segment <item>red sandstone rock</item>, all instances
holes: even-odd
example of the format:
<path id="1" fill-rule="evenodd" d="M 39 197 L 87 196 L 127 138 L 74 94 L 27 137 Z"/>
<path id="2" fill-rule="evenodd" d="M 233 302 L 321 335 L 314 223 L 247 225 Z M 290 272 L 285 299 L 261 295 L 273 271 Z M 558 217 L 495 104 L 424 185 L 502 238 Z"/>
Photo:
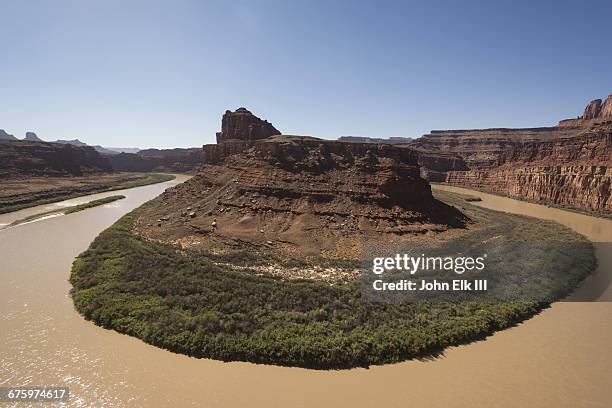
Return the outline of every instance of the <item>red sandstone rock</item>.
<path id="1" fill-rule="evenodd" d="M 314 254 L 352 259 L 358 257 L 366 239 L 406 239 L 417 234 L 464 226 L 465 218 L 459 211 L 434 199 L 428 182 L 421 178 L 417 155 L 414 149 L 383 144 L 355 143 L 323 140 L 312 137 L 277 135 L 255 140 L 243 132 L 246 127 L 235 123 L 237 115 L 225 113 L 218 145 L 204 145 L 204 164 L 195 177 L 160 195 L 160 204 L 144 211 L 136 228 L 145 237 L 190 247 L 225 252 L 244 249 L 250 246 L 274 247 L 277 251 L 305 256 Z M 192 218 L 184 217 L 188 206 L 197 210 Z M 163 218 L 169 219 L 160 229 L 154 221 Z M 250 117 L 246 113 L 242 112 L 238 117 Z M 240 135 L 227 139 L 225 135 Z"/>
<path id="2" fill-rule="evenodd" d="M 582 118 L 587 120 L 592 119 L 594 119 L 600 117 L 601 113 L 601 109 L 602 101 L 601 99 L 595 99 L 588 104 L 583 114 Z"/>
<path id="3" fill-rule="evenodd" d="M 146 231 L 150 238 L 182 242 L 196 228 L 205 228 L 216 222 L 215 232 L 199 243 L 227 250 L 237 240 L 252 244 L 279 243 L 300 254 L 323 253 L 355 257 L 362 248 L 364 240 L 444 230 L 463 225 L 464 218 L 457 210 L 433 199 L 429 185 L 420 175 L 416 152 L 411 149 L 389 145 L 328 141 L 310 137 L 276 136 L 262 140 L 247 142 L 231 142 L 205 147 L 207 152 L 216 151 L 213 161 L 211 155 L 196 177 L 161 195 L 161 204 L 145 213 L 141 226 L 164 216 L 176 221 L 165 226 L 163 230 L 153 228 Z M 200 209 L 194 219 L 187 221 L 180 217 L 187 203 Z"/>
<path id="4" fill-rule="evenodd" d="M 419 163 L 423 166 L 422 174 L 432 181 L 446 181 L 450 183 L 483 189 L 557 205 L 608 213 L 612 212 L 612 201 L 610 197 L 612 158 L 612 121 L 606 118 L 612 117 L 612 95 L 603 104 L 598 100 L 592 101 L 585 110 L 584 118 L 561 121 L 559 126 L 552 127 L 521 129 L 485 129 L 433 131 L 409 144 L 419 152 Z M 449 155 L 455 155 L 458 160 L 449 160 Z"/>
<path id="5" fill-rule="evenodd" d="M 505 166 L 489 171 L 478 170 L 463 172 L 448 172 L 447 183 L 494 191 L 511 196 L 524 198 L 544 203 L 609 213 L 612 212 L 612 207 L 610 197 L 610 184 L 612 177 L 612 170 L 609 166 L 577 165 L 558 166 L 550 165 L 527 165 L 523 166 Z"/>
<path id="6" fill-rule="evenodd" d="M 252 141 L 266 138 L 270 136 L 280 134 L 280 133 L 273 125 L 266 121 L 260 119 L 244 108 L 240 108 L 233 112 L 227 110 L 223 116 L 221 132 L 216 133 L 217 143 L 223 143 L 232 140 Z"/>
<path id="7" fill-rule="evenodd" d="M 602 123 L 585 130 L 579 136 L 551 141 L 518 144 L 509 148 L 500 156 L 499 166 L 485 171 L 449 172 L 447 182 L 466 185 L 553 204 L 604 212 L 612 212 L 612 200 L 610 200 L 610 185 L 612 181 L 612 123 Z"/>
<path id="8" fill-rule="evenodd" d="M 609 95 L 606 100 L 603 104 L 601 110 L 601 117 L 604 119 L 612 119 L 612 95 Z"/>

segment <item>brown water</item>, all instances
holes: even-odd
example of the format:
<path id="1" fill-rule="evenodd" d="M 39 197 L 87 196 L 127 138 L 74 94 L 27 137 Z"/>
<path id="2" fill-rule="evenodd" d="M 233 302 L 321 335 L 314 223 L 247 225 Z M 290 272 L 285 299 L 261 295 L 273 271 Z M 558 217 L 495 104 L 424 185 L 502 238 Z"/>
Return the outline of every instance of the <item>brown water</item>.
<path id="1" fill-rule="evenodd" d="M 68 293 L 70 286 L 67 280 L 72 259 L 87 247 L 94 237 L 125 213 L 158 194 L 175 181 L 123 191 L 126 199 L 73 214 L 29 223 L 0 231 L 0 360 L 0 386 L 53 385 L 70 387 L 71 396 L 68 406 L 147 407 L 408 407 L 610 407 L 612 402 L 612 303 L 559 303 L 519 326 L 496 334 L 486 340 L 446 350 L 442 357 L 429 361 L 411 361 L 387 366 L 341 371 L 321 371 L 194 359 L 152 347 L 134 338 L 103 329 L 83 320 L 75 311 Z M 476 192 L 469 193 L 483 197 L 482 206 L 557 220 L 598 241 L 612 242 L 612 222 Z M 42 209 L 38 208 L 0 216 L 0 223 L 6 224 Z M 600 274 L 609 273 L 612 265 L 610 258 L 600 253 Z M 592 289 L 587 296 L 606 296 L 610 292 Z"/>

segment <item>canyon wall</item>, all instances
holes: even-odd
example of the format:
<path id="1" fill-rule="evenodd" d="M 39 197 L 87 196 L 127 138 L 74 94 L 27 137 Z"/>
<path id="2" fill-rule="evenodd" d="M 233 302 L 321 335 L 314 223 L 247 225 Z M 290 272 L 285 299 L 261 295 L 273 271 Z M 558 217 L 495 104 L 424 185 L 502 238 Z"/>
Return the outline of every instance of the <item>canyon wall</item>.
<path id="1" fill-rule="evenodd" d="M 511 196 L 564 207 L 588 210 L 604 213 L 611 213 L 612 209 L 610 197 L 610 183 L 612 179 L 612 172 L 609 166 L 579 165 L 526 165 L 528 166 L 501 167 L 492 171 L 477 170 L 464 172 L 450 172 L 447 176 L 448 183 L 496 192 Z"/>
<path id="2" fill-rule="evenodd" d="M 477 169 L 466 171 L 448 171 L 446 180 L 447 183 L 462 185 L 529 199 L 535 201 L 561 206 L 588 210 L 604 213 L 612 213 L 612 201 L 610 197 L 610 188 L 612 181 L 612 124 L 601 123 L 585 130 L 575 137 L 559 139 L 554 141 L 534 142 L 513 145 L 508 147 L 499 155 L 499 165 L 486 169 Z"/>
<path id="3" fill-rule="evenodd" d="M 531 128 L 518 129 L 504 128 L 457 130 L 434 130 L 418 139 L 408 145 L 423 153 L 436 154 L 452 154 L 461 157 L 468 169 L 487 169 L 493 166 L 499 165 L 500 156 L 507 148 L 524 143 L 552 140 L 577 136 L 585 127 L 576 125 L 575 126 Z M 452 171 L 461 169 L 448 169 Z"/>
<path id="4" fill-rule="evenodd" d="M 0 140 L 0 178 L 9 178 L 25 176 L 76 176 L 113 171 L 110 162 L 91 147 L 80 147 L 33 141 L 15 140 Z"/>
<path id="5" fill-rule="evenodd" d="M 515 129 L 480 129 L 433 131 L 407 145 L 418 151 L 423 175 L 431 181 L 443 182 L 470 187 L 549 204 L 607 214 L 612 213 L 612 201 L 609 196 L 612 174 L 612 95 L 606 101 L 596 100 L 589 103 L 580 117 L 561 121 L 554 127 Z"/>
<path id="6" fill-rule="evenodd" d="M 150 149 L 142 150 L 136 153 L 120 153 L 107 156 L 113 169 L 117 171 L 136 172 L 159 172 L 182 173 L 194 173 L 202 164 L 204 159 L 204 155 L 201 148 L 178 148 L 174 149 Z"/>

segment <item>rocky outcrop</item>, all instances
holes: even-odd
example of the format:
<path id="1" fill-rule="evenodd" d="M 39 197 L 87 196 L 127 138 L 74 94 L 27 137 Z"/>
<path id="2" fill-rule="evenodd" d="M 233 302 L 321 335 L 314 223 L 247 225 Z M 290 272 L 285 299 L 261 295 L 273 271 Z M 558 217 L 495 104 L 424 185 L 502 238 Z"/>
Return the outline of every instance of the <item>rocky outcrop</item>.
<path id="1" fill-rule="evenodd" d="M 6 178 L 24 176 L 55 176 L 82 175 L 112 171 L 109 161 L 90 147 L 80 147 L 41 142 L 17 140 L 13 141 L 2 140 L 0 144 L 0 178 Z"/>
<path id="2" fill-rule="evenodd" d="M 7 133 L 4 129 L 0 129 L 0 140 L 18 140 L 17 138 L 12 135 Z"/>
<path id="3" fill-rule="evenodd" d="M 266 248 L 275 253 L 350 258 L 358 257 L 366 239 L 388 239 L 445 230 L 463 226 L 465 219 L 459 211 L 433 199 L 429 183 L 421 178 L 416 152 L 412 149 L 383 144 L 354 143 L 324 140 L 312 137 L 278 135 L 258 140 L 230 140 L 213 145 L 204 146 L 205 163 L 192 179 L 162 194 L 160 204 L 147 210 L 138 222 L 137 230 L 145 237 L 192 248 L 229 252 L 251 246 Z"/>
<path id="4" fill-rule="evenodd" d="M 26 132 L 24 140 L 42 142 L 43 140 L 38 137 L 35 132 Z"/>
<path id="5" fill-rule="evenodd" d="M 609 95 L 603 104 L 601 99 L 596 99 L 590 102 L 585 109 L 583 114 L 581 118 L 585 120 L 604 119 L 612 119 L 612 95 Z"/>
<path id="6" fill-rule="evenodd" d="M 582 116 L 583 119 L 589 120 L 593 119 L 598 118 L 601 116 L 601 110 L 602 100 L 600 99 L 596 99 L 592 101 L 586 106 L 586 107 Z"/>
<path id="7" fill-rule="evenodd" d="M 254 115 L 246 109 L 242 107 L 233 112 L 227 110 L 222 118 L 222 124 L 221 131 L 216 134 L 217 143 L 223 143 L 232 140 L 237 140 L 250 141 L 263 139 L 273 135 L 277 135 L 281 133 L 270 123 L 266 120 L 262 120 Z"/>

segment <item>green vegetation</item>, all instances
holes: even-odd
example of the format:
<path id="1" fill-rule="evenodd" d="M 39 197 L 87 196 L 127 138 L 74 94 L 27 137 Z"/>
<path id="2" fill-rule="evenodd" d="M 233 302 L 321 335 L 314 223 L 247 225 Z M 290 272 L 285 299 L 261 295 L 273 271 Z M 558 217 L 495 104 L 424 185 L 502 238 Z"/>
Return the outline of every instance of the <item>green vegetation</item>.
<path id="1" fill-rule="evenodd" d="M 98 206 L 126 198 L 124 195 L 113 195 L 81 204 L 60 209 L 56 209 L 44 212 L 31 215 L 22 219 L 17 220 L 11 223 L 9 226 L 13 226 L 44 217 L 49 215 L 56 214 L 69 214 L 81 211 L 90 208 Z"/>
<path id="2" fill-rule="evenodd" d="M 104 327 L 137 337 L 148 343 L 176 352 L 198 357 L 325 369 L 364 366 L 397 362 L 411 358 L 436 356 L 446 347 L 480 339 L 530 317 L 549 305 L 544 302 L 465 301 L 461 302 L 370 303 L 362 299 L 359 281 L 336 286 L 314 281 L 289 281 L 219 266 L 213 263 L 209 254 L 178 251 L 173 247 L 145 240 L 131 233 L 132 225 L 145 207 L 157 205 L 155 199 L 128 214 L 98 236 L 87 250 L 75 260 L 70 279 L 75 307 L 86 318 Z M 474 230 L 462 235 L 462 239 L 481 243 L 483 233 L 491 229 L 490 235 L 506 232 L 520 239 L 542 240 L 548 237 L 578 243 L 567 255 L 581 260 L 577 270 L 566 271 L 563 261 L 559 263 L 560 270 L 553 276 L 546 276 L 536 283 L 542 290 L 552 287 L 557 298 L 565 296 L 596 266 L 592 247 L 583 237 L 555 223 L 482 209 L 469 204 L 460 195 L 436 191 L 438 198 L 458 207 L 474 221 Z M 560 255 L 551 251 L 524 255 L 527 261 Z"/>
<path id="3" fill-rule="evenodd" d="M 105 192 L 114 191 L 132 188 L 169 181 L 176 178 L 174 175 L 158 173 L 144 173 L 137 179 L 126 181 L 110 186 L 106 184 L 91 187 L 81 191 L 75 192 L 69 189 L 56 192 L 50 197 L 47 196 L 27 198 L 27 202 L 22 202 L 14 204 L 0 204 L 0 214 L 12 212 L 40 205 L 48 204 L 71 199 L 81 197 L 87 195 Z"/>
<path id="4" fill-rule="evenodd" d="M 59 210 L 53 210 L 35 214 L 28 216 L 18 220 L 13 221 L 12 223 L 8 225 L 9 227 L 21 224 L 50 215 L 55 214 L 62 214 L 65 212 L 61 209 L 57 209 Z"/>
<path id="5" fill-rule="evenodd" d="M 470 202 L 479 202 L 483 200 L 480 197 L 468 195 L 465 195 L 464 198 L 465 201 Z"/>
<path id="6" fill-rule="evenodd" d="M 90 208 L 105 204 L 126 198 L 124 195 L 114 195 L 98 199 L 82 204 L 69 207 L 65 209 L 64 214 L 69 214 L 81 211 Z"/>

